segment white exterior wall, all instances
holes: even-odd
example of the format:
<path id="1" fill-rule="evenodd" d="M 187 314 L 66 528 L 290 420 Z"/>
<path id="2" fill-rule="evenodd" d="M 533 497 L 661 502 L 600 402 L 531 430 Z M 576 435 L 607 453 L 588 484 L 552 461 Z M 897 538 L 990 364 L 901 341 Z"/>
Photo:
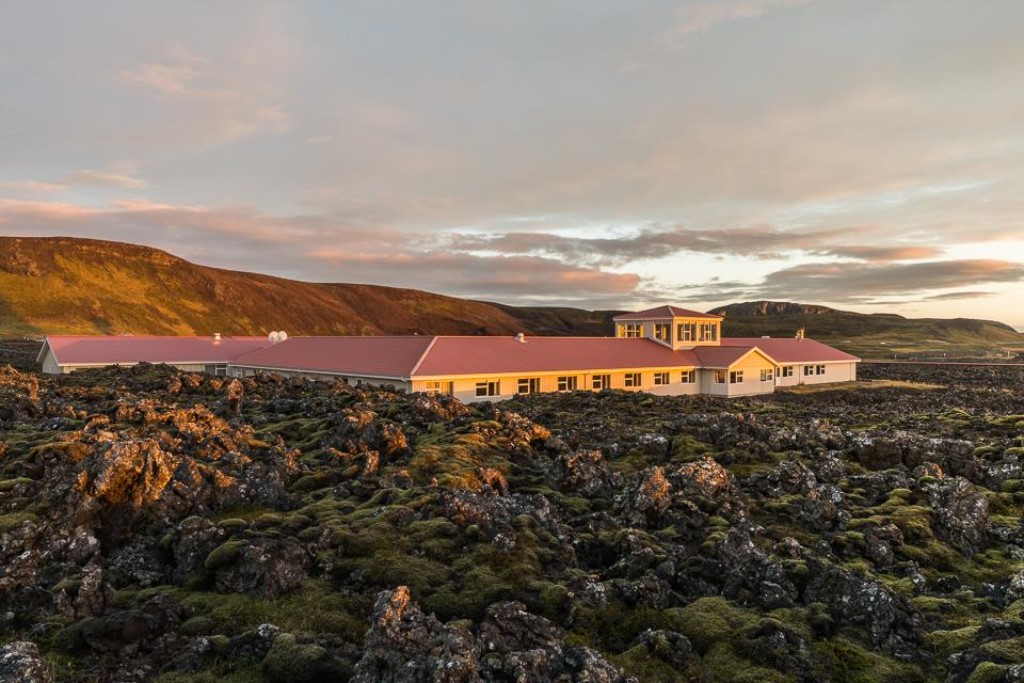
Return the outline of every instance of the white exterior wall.
<path id="1" fill-rule="evenodd" d="M 703 392 L 713 396 L 733 397 L 768 394 L 773 392 L 775 387 L 775 378 L 774 365 L 758 354 L 754 353 L 741 360 L 725 371 L 726 383 L 720 384 L 715 382 L 716 369 L 707 368 L 700 371 L 701 379 L 701 385 Z M 730 383 L 731 373 L 735 371 L 743 371 L 743 381 L 738 383 Z M 772 380 L 760 381 L 761 370 L 772 370 Z"/>
<path id="2" fill-rule="evenodd" d="M 42 372 L 48 374 L 63 374 L 64 370 L 58 365 L 52 351 L 48 348 L 42 362 Z"/>
<path id="3" fill-rule="evenodd" d="M 852 381 L 856 380 L 857 362 L 834 362 L 832 363 L 811 363 L 795 365 L 794 378 L 785 378 L 785 382 L 779 385 L 786 386 L 805 384 L 819 384 Z M 804 375 L 804 365 L 809 365 L 813 367 L 824 364 L 825 370 L 825 375 Z"/>

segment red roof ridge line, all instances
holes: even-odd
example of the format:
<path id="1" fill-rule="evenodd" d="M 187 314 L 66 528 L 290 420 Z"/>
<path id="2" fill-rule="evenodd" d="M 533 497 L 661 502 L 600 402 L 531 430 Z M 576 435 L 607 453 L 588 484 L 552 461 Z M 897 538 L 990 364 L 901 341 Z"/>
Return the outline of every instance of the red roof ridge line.
<path id="1" fill-rule="evenodd" d="M 409 373 L 410 380 L 422 364 L 438 339 L 438 336 L 434 336 L 424 350 L 412 368 Z"/>

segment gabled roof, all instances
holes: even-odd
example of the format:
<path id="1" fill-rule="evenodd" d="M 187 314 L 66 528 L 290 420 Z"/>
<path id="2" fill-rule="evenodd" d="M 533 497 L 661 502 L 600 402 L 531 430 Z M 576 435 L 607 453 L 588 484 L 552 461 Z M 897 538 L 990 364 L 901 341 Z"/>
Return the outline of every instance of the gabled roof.
<path id="1" fill-rule="evenodd" d="M 271 369 L 290 370 L 399 379 L 408 378 L 435 338 L 434 336 L 345 336 L 323 337 L 293 337 L 279 343 L 242 356 L 235 361 L 234 365 Z"/>
<path id="2" fill-rule="evenodd" d="M 132 364 L 142 362 L 158 363 L 201 364 L 225 363 L 270 343 L 266 337 L 222 337 L 218 340 L 211 336 L 198 337 L 164 336 L 49 335 L 46 339 L 38 360 L 44 356 L 47 349 L 52 352 L 58 365 L 95 365 Z"/>
<path id="3" fill-rule="evenodd" d="M 673 368 L 694 367 L 698 365 L 696 357 L 690 351 L 674 351 L 656 342 L 642 338 L 574 337 L 525 337 L 523 342 L 506 336 L 437 337 L 414 373 L 416 377 L 501 374 L 508 373 L 576 372 L 592 370 L 611 370 L 637 368 Z"/>
<path id="4" fill-rule="evenodd" d="M 823 362 L 859 362 L 860 358 L 811 339 L 781 338 L 737 338 L 731 337 L 721 339 L 721 345 L 732 347 L 757 346 L 762 349 L 780 364 Z"/>
<path id="5" fill-rule="evenodd" d="M 693 352 L 699 360 L 703 368 L 727 369 L 751 353 L 755 353 L 763 357 L 771 364 L 777 364 L 775 360 L 761 349 L 753 345 L 745 346 L 706 346 L 693 348 Z"/>
<path id="6" fill-rule="evenodd" d="M 666 305 L 638 312 L 622 314 L 613 318 L 614 321 L 647 320 L 667 320 L 675 318 L 697 318 L 715 320 L 720 320 L 721 316 L 689 310 L 670 305 Z"/>

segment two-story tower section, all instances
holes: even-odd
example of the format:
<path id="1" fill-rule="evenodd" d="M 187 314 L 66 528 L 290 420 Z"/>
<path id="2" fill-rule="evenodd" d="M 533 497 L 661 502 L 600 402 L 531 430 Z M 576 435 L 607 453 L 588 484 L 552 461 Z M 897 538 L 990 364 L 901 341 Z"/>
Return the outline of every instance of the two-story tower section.
<path id="1" fill-rule="evenodd" d="M 614 318 L 616 337 L 631 337 L 648 338 L 675 350 L 686 350 L 701 347 L 721 345 L 721 318 L 722 317 L 667 305 L 638 312 L 623 314 Z"/>

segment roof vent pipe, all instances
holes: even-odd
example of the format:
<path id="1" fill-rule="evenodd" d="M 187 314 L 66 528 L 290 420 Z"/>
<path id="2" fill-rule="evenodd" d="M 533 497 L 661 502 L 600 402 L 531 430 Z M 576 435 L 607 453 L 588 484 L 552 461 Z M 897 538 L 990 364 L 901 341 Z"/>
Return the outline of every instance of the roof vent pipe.
<path id="1" fill-rule="evenodd" d="M 213 334 L 213 337 L 214 341 L 221 341 L 221 333 L 217 332 Z"/>
<path id="2" fill-rule="evenodd" d="M 524 333 L 521 332 L 516 334 L 514 338 L 516 342 L 522 343 L 526 343 L 526 339 Z"/>

